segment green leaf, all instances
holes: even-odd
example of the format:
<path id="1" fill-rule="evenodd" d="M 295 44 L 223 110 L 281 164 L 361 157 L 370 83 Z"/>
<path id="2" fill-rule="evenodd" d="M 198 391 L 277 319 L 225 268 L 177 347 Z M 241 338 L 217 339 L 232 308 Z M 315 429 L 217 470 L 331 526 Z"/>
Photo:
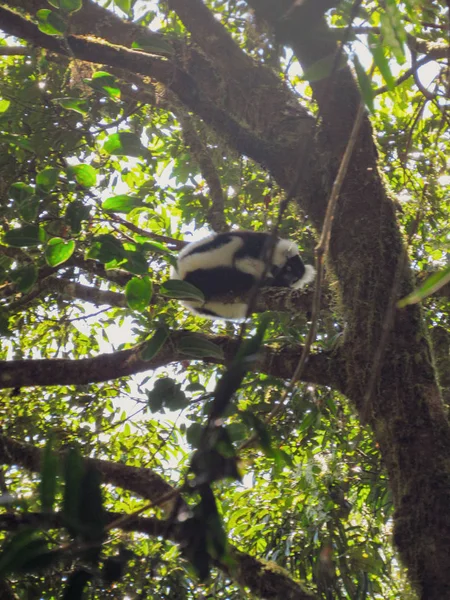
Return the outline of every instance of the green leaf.
<path id="1" fill-rule="evenodd" d="M 7 314 L 5 313 L 0 309 L 0 335 L 7 337 L 11 335 L 13 333 L 12 332 L 9 328 L 9 318 Z"/>
<path id="2" fill-rule="evenodd" d="M 53 448 L 53 442 L 51 437 L 47 442 L 43 452 L 41 470 L 40 495 L 41 507 L 44 512 L 52 512 L 57 489 L 58 459 Z"/>
<path id="3" fill-rule="evenodd" d="M 15 201 L 19 202 L 23 202 L 23 201 L 28 199 L 33 196 L 34 192 L 34 188 L 26 183 L 20 182 L 16 182 L 10 186 L 8 192 L 8 196 Z"/>
<path id="4" fill-rule="evenodd" d="M 8 143 L 23 149 L 34 153 L 34 149 L 30 143 L 26 135 L 15 134 L 11 133 L 2 133 L 2 142 Z"/>
<path id="5" fill-rule="evenodd" d="M 118 195 L 109 198 L 105 200 L 102 204 L 102 209 L 108 212 L 113 212 L 127 214 L 135 208 L 144 205 L 141 199 L 137 197 L 125 195 Z"/>
<path id="6" fill-rule="evenodd" d="M 157 54 L 172 55 L 174 54 L 174 50 L 171 44 L 160 34 L 147 31 L 144 34 L 138 35 L 132 43 L 132 48 L 141 50 L 145 52 Z"/>
<path id="7" fill-rule="evenodd" d="M 374 93 L 371 80 L 362 66 L 356 54 L 353 59 L 359 85 L 362 97 L 366 105 L 371 112 L 375 111 L 374 110 Z"/>
<path id="8" fill-rule="evenodd" d="M 127 271 L 136 275 L 147 275 L 149 267 L 146 258 L 141 251 L 134 251 L 126 250 L 125 253 L 125 258 L 123 261 L 119 261 L 117 266 Z"/>
<path id="9" fill-rule="evenodd" d="M 153 286 L 151 280 L 147 277 L 139 278 L 134 276 L 127 284 L 125 290 L 125 294 L 128 306 L 133 310 L 142 311 L 148 308 L 152 296 Z"/>
<path id="10" fill-rule="evenodd" d="M 131 11 L 131 0 L 114 0 L 114 4 L 125 13 L 125 14 L 130 15 Z"/>
<path id="11" fill-rule="evenodd" d="M 0 114 L 6 112 L 8 109 L 11 103 L 9 100 L 4 99 L 0 99 Z"/>
<path id="12" fill-rule="evenodd" d="M 104 536 L 104 528 L 105 516 L 103 508 L 103 500 L 101 486 L 101 476 L 97 469 L 88 463 L 87 467 L 82 478 L 81 486 L 80 509 L 80 518 L 82 523 L 87 526 L 85 539 L 89 541 L 97 540 L 98 541 L 102 540 Z"/>
<path id="13" fill-rule="evenodd" d="M 248 410 L 238 412 L 249 428 L 253 429 L 258 438 L 261 448 L 267 456 L 272 457 L 273 455 L 272 447 L 271 442 L 271 437 L 268 429 L 268 425 L 260 419 L 256 414 Z"/>
<path id="14" fill-rule="evenodd" d="M 189 404 L 185 394 L 181 389 L 181 384 L 177 383 L 171 378 L 167 377 L 156 379 L 153 389 L 147 393 L 148 401 L 151 412 L 159 412 L 163 407 L 171 410 L 179 410 L 184 408 Z"/>
<path id="15" fill-rule="evenodd" d="M 403 15 L 398 6 L 397 0 L 386 0 L 385 10 L 380 12 L 380 22 L 383 38 L 383 42 L 389 49 L 395 57 L 399 64 L 404 64 L 405 60 L 405 52 L 404 48 L 406 40 L 406 32 Z"/>
<path id="16" fill-rule="evenodd" d="M 389 90 L 393 90 L 395 87 L 395 79 L 391 71 L 388 58 L 385 54 L 385 46 L 380 41 L 380 37 L 369 33 L 369 45 L 374 61 L 382 76 Z"/>
<path id="17" fill-rule="evenodd" d="M 79 508 L 82 480 L 84 470 L 84 466 L 82 458 L 77 448 L 70 448 L 66 453 L 64 459 L 64 481 L 63 504 L 62 512 L 66 526 L 70 534 L 74 537 L 80 532 L 79 514 Z"/>
<path id="18" fill-rule="evenodd" d="M 46 538 L 40 537 L 34 529 L 26 528 L 5 541 L 0 556 L 0 575 L 3 576 L 13 573 L 29 573 L 49 566 L 55 563 L 55 561 L 61 557 L 61 552 L 49 549 L 48 541 Z"/>
<path id="19" fill-rule="evenodd" d="M 176 279 L 172 279 L 164 282 L 160 289 L 160 294 L 170 298 L 185 300 L 197 300 L 203 302 L 205 299 L 203 293 L 198 288 L 187 282 Z"/>
<path id="20" fill-rule="evenodd" d="M 78 98 L 65 97 L 63 98 L 57 98 L 53 99 L 53 102 L 68 110 L 71 110 L 83 115 L 88 114 L 89 108 L 89 104 L 87 100 Z"/>
<path id="21" fill-rule="evenodd" d="M 111 134 L 106 140 L 103 147 L 108 154 L 122 156 L 122 155 L 136 157 L 149 155 L 149 151 L 142 146 L 140 139 L 137 135 L 131 132 L 122 132 Z"/>
<path id="22" fill-rule="evenodd" d="M 126 256 L 126 252 L 120 241 L 110 234 L 103 234 L 93 238 L 93 242 L 87 256 L 94 259 L 98 260 L 103 263 L 108 263 L 114 260 L 123 260 Z"/>
<path id="23" fill-rule="evenodd" d="M 120 88 L 117 85 L 117 81 L 116 77 L 106 72 L 102 71 L 98 71 L 93 75 L 91 79 L 86 79 L 85 82 L 91 87 L 96 90 L 101 92 L 105 92 L 110 98 L 115 99 L 119 99 L 121 94 Z"/>
<path id="24" fill-rule="evenodd" d="M 90 187 L 96 185 L 97 175 L 97 170 L 90 165 L 84 164 L 81 164 L 69 167 L 68 171 L 75 179 L 79 184 L 85 187 Z"/>
<path id="25" fill-rule="evenodd" d="M 83 220 L 88 220 L 90 215 L 90 208 L 86 206 L 79 200 L 75 200 L 68 205 L 66 211 L 65 216 L 65 220 L 68 222 L 73 233 L 78 234 L 81 230 L 81 224 Z"/>
<path id="26" fill-rule="evenodd" d="M 219 346 L 207 339 L 193 334 L 186 334 L 180 338 L 177 344 L 180 352 L 194 358 L 201 358 L 210 357 L 223 360 L 224 356 L 223 350 Z"/>
<path id="27" fill-rule="evenodd" d="M 36 177 L 36 183 L 43 191 L 48 192 L 52 190 L 56 185 L 59 176 L 60 170 L 56 168 L 48 167 L 38 173 Z"/>
<path id="28" fill-rule="evenodd" d="M 10 275 L 12 280 L 15 284 L 17 288 L 20 292 L 25 293 L 29 291 L 33 286 L 36 282 L 38 277 L 38 270 L 34 264 L 30 264 L 18 268 L 12 271 Z"/>
<path id="29" fill-rule="evenodd" d="M 397 305 L 400 309 L 408 305 L 417 303 L 434 293 L 445 285 L 450 281 L 450 264 L 448 267 L 428 277 L 421 287 L 415 290 L 410 294 L 398 302 Z"/>
<path id="30" fill-rule="evenodd" d="M 39 212 L 40 200 L 38 196 L 32 196 L 32 197 L 22 202 L 18 205 L 19 214 L 23 221 L 31 223 L 35 222 L 38 216 Z"/>
<path id="31" fill-rule="evenodd" d="M 39 30 L 48 35 L 58 35 L 56 36 L 64 35 L 66 30 L 67 26 L 66 22 L 56 13 L 48 9 L 39 9 L 36 14 L 38 21 L 38 26 Z"/>
<path id="32" fill-rule="evenodd" d="M 333 71 L 338 71 L 347 65 L 346 57 L 342 54 L 336 60 L 336 54 L 334 53 L 317 61 L 304 71 L 302 79 L 312 82 L 318 81 L 329 77 Z"/>
<path id="33" fill-rule="evenodd" d="M 25 225 L 25 226 L 8 231 L 4 236 L 3 241 L 6 245 L 17 247 L 33 247 L 41 244 L 45 236 L 45 234 L 38 225 Z"/>
<path id="34" fill-rule="evenodd" d="M 91 579 L 92 579 L 93 575 L 84 569 L 78 569 L 69 575 L 67 580 L 62 599 L 65 600 L 83 600 L 85 597 L 84 593 L 84 589 Z"/>
<path id="35" fill-rule="evenodd" d="M 68 13 L 72 13 L 77 11 L 82 8 L 82 0 L 47 0 L 49 4 L 55 8 L 59 9 L 64 12 Z"/>
<path id="36" fill-rule="evenodd" d="M 203 430 L 203 426 L 199 423 L 193 423 L 186 429 L 186 439 L 188 443 L 194 448 L 198 448 L 201 440 Z"/>
<path id="37" fill-rule="evenodd" d="M 45 251 L 45 258 L 48 264 L 53 267 L 57 266 L 67 261 L 72 255 L 75 249 L 75 241 L 71 240 L 66 240 L 56 237 L 48 241 Z"/>
<path id="38" fill-rule="evenodd" d="M 164 345 L 169 336 L 167 329 L 164 327 L 158 327 L 155 332 L 150 339 L 145 342 L 141 351 L 141 356 L 142 360 L 147 361 L 151 360 L 155 356 L 157 355 Z"/>

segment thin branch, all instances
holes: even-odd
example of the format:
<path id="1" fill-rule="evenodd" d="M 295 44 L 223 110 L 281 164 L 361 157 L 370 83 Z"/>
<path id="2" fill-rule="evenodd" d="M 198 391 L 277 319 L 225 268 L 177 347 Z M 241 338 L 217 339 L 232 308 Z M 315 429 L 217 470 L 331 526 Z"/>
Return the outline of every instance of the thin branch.
<path id="1" fill-rule="evenodd" d="M 208 218 L 212 228 L 216 232 L 221 232 L 228 231 L 229 227 L 226 222 L 224 214 L 225 202 L 225 196 L 221 184 L 220 179 L 210 153 L 200 138 L 193 124 L 191 117 L 186 112 L 180 108 L 177 112 L 177 116 L 183 129 L 183 134 L 186 144 L 189 148 L 194 159 L 198 164 L 202 175 L 209 188 L 211 202 L 211 206 L 208 212 Z"/>

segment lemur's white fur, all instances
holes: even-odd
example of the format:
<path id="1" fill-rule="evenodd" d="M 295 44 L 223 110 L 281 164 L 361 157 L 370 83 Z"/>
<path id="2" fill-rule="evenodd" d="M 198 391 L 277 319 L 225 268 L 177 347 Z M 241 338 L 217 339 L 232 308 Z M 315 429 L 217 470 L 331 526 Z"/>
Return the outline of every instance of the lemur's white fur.
<path id="1" fill-rule="evenodd" d="M 190 243 L 179 253 L 177 267 L 172 269 L 170 278 L 183 280 L 187 274 L 199 270 L 212 270 L 218 267 L 233 267 L 241 272 L 250 274 L 257 280 L 261 279 L 265 269 L 264 259 L 250 257 L 235 259 L 235 254 L 245 246 L 245 240 L 237 236 L 233 237 L 231 232 L 231 240 L 223 245 L 205 252 L 198 252 L 192 253 L 192 251 L 214 240 L 217 234 L 212 234 L 198 241 Z M 244 302 L 234 302 L 231 297 L 229 302 L 209 299 L 204 302 L 192 300 L 182 302 L 182 304 L 192 312 L 205 318 L 214 319 L 221 318 L 231 320 L 243 320 L 247 314 L 248 304 Z M 281 268 L 286 264 L 287 260 L 299 254 L 296 244 L 290 240 L 278 239 L 276 243 L 272 255 L 271 264 Z M 301 289 L 315 278 L 315 269 L 310 265 L 304 265 L 305 271 L 302 277 L 290 286 L 290 289 Z M 217 314 L 215 315 L 202 314 L 202 308 Z"/>

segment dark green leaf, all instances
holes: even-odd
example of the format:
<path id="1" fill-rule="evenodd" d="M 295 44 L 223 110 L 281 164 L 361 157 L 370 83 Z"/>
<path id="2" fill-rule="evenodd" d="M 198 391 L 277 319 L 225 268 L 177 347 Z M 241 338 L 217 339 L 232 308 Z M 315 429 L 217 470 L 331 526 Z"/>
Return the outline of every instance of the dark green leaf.
<path id="1" fill-rule="evenodd" d="M 130 212 L 135 208 L 143 204 L 141 199 L 136 197 L 125 195 L 117 195 L 107 199 L 103 202 L 102 207 L 105 211 L 112 212 L 128 214 Z"/>
<path id="2" fill-rule="evenodd" d="M 89 219 L 90 211 L 90 207 L 85 206 L 81 201 L 77 200 L 70 203 L 67 207 L 65 215 L 65 219 L 69 224 L 73 233 L 79 233 L 81 230 L 81 221 Z"/>
<path id="3" fill-rule="evenodd" d="M 88 258 L 92 258 L 104 263 L 108 263 L 114 260 L 120 260 L 126 257 L 126 252 L 120 241 L 110 234 L 103 234 L 95 237 L 88 253 Z"/>
<path id="4" fill-rule="evenodd" d="M 188 282 L 176 279 L 170 279 L 163 283 L 160 289 L 160 294 L 174 299 L 191 300 L 197 300 L 203 302 L 205 299 L 203 293 L 197 288 Z"/>
<path id="5" fill-rule="evenodd" d="M 81 484 L 80 497 L 79 514 L 80 522 L 83 528 L 82 533 L 83 539 L 88 542 L 102 542 L 105 536 L 104 530 L 105 520 L 105 516 L 103 506 L 103 500 L 101 488 L 101 478 L 97 469 L 88 464 L 83 475 Z M 99 548 L 93 548 L 93 552 L 88 551 L 89 560 L 95 562 L 99 554 Z"/>
<path id="6" fill-rule="evenodd" d="M 128 306 L 133 310 L 142 311 L 148 308 L 152 296 L 153 286 L 151 280 L 147 277 L 139 278 L 134 276 L 127 284 L 125 290 L 125 294 Z"/>
<path id="7" fill-rule="evenodd" d="M 83 600 L 84 596 L 84 590 L 86 586 L 92 578 L 92 574 L 87 571 L 83 569 L 79 569 L 70 574 L 67 580 L 63 595 L 63 600 Z"/>
<path id="8" fill-rule="evenodd" d="M 56 186 L 59 176 L 60 170 L 56 168 L 49 167 L 37 173 L 36 180 L 36 185 L 40 188 L 45 192 L 49 192 Z"/>
<path id="9" fill-rule="evenodd" d="M 79 510 L 81 490 L 84 467 L 83 460 L 77 448 L 71 448 L 66 453 L 64 459 L 64 482 L 63 505 L 62 513 L 69 533 L 74 537 L 80 532 Z"/>
<path id="10" fill-rule="evenodd" d="M 47 539 L 39 537 L 35 530 L 26 528 L 18 533 L 4 543 L 0 556 L 0 575 L 4 576 L 16 572 L 28 572 L 47 565 L 49 561 L 45 559 L 41 561 L 40 556 L 48 554 L 49 550 Z"/>
<path id="11" fill-rule="evenodd" d="M 151 391 L 147 392 L 149 406 L 152 412 L 158 412 L 163 407 L 167 408 L 170 410 L 179 410 L 184 408 L 189 404 L 185 394 L 181 389 L 181 384 L 177 383 L 172 379 L 167 377 L 157 379 L 153 388 Z"/>
<path id="12" fill-rule="evenodd" d="M 43 233 L 38 225 L 27 225 L 22 227 L 10 230 L 4 235 L 3 242 L 7 245 L 17 247 L 32 247 L 40 245 L 43 240 Z"/>
<path id="13" fill-rule="evenodd" d="M 117 259 L 116 267 L 127 271 L 136 275 L 146 275 L 148 272 L 148 264 L 146 259 L 142 252 L 138 251 L 134 251 L 126 250 L 124 254 L 125 254 L 125 258 L 121 260 Z"/>
<path id="14" fill-rule="evenodd" d="M 34 264 L 28 264 L 11 271 L 11 278 L 14 283 L 19 291 L 23 293 L 27 293 L 33 286 L 36 282 L 38 277 L 38 270 Z"/>
<path id="15" fill-rule="evenodd" d="M 45 258 L 48 264 L 53 267 L 61 264 L 67 261 L 72 255 L 75 249 L 75 242 L 72 240 L 64 240 L 64 239 L 55 237 L 48 241 L 45 251 Z"/>
<path id="16" fill-rule="evenodd" d="M 42 455 L 41 473 L 40 492 L 40 497 L 42 509 L 45 512 L 49 512 L 53 510 L 57 487 L 58 463 L 58 458 L 54 451 L 51 437 L 47 442 Z"/>
<path id="17" fill-rule="evenodd" d="M 23 221 L 31 223 L 35 222 L 38 216 L 39 212 L 40 200 L 38 196 L 33 196 L 19 203 L 18 206 L 19 214 Z"/>
<path id="18" fill-rule="evenodd" d="M 181 337 L 178 342 L 178 347 L 181 353 L 194 358 L 203 358 L 210 357 L 223 360 L 224 356 L 223 350 L 219 346 L 207 339 L 195 334 L 186 334 Z"/>
<path id="19" fill-rule="evenodd" d="M 358 59 L 357 55 L 354 55 L 354 64 L 361 93 L 363 99 L 368 109 L 373 113 L 374 107 L 374 91 L 372 87 L 372 83 L 370 79 L 365 70 Z"/>
<path id="20" fill-rule="evenodd" d="M 37 11 L 36 15 L 38 19 L 38 28 L 44 33 L 48 35 L 57 35 L 55 36 L 64 35 L 67 27 L 66 22 L 56 13 L 48 9 L 42 9 Z"/>
<path id="21" fill-rule="evenodd" d="M 97 177 L 97 170 L 90 165 L 84 164 L 80 164 L 73 166 L 69 167 L 68 171 L 75 179 L 79 184 L 85 187 L 90 187 L 95 185 Z"/>
<path id="22" fill-rule="evenodd" d="M 16 182 L 9 187 L 8 196 L 15 201 L 22 203 L 24 201 L 32 197 L 34 193 L 34 188 L 26 183 L 20 182 Z"/>
<path id="23" fill-rule="evenodd" d="M 0 311 L 0 335 L 7 337 L 11 335 L 12 332 L 9 328 L 9 319 L 8 315 L 1 310 Z"/>
<path id="24" fill-rule="evenodd" d="M 141 358 L 146 361 L 150 360 L 159 353 L 165 342 L 169 336 L 167 329 L 163 327 L 159 327 L 155 332 L 151 338 L 145 342 L 141 351 Z"/>
<path id="25" fill-rule="evenodd" d="M 198 448 L 201 439 L 203 428 L 200 423 L 192 423 L 187 429 L 186 434 L 186 438 L 188 443 L 194 448 Z"/>
<path id="26" fill-rule="evenodd" d="M 147 149 L 142 146 L 140 139 L 137 135 L 131 132 L 118 132 L 110 135 L 104 143 L 104 150 L 109 154 L 122 156 L 121 155 L 136 157 L 143 156 L 148 156 L 149 153 Z"/>
<path id="27" fill-rule="evenodd" d="M 240 415 L 249 428 L 253 429 L 257 436 L 261 447 L 264 452 L 267 456 L 272 456 L 272 452 L 271 437 L 266 423 L 260 420 L 258 416 L 254 413 L 250 411 L 240 411 Z"/>

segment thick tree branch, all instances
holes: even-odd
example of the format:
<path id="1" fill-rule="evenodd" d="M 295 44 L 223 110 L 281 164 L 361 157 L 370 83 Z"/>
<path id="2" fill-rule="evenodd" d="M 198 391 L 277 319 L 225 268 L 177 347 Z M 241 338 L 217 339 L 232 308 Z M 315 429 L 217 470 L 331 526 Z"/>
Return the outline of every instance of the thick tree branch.
<path id="1" fill-rule="evenodd" d="M 259 597 L 276 600 L 282 597 L 287 600 L 315 600 L 316 596 L 308 592 L 298 583 L 291 578 L 288 572 L 277 565 L 264 560 L 255 558 L 231 546 L 228 550 L 231 558 L 235 563 L 230 569 L 230 564 L 215 561 L 216 566 L 242 585 L 251 589 L 253 593 Z M 174 527 L 172 523 L 152 517 L 135 516 L 131 519 L 124 519 L 126 515 L 109 511 L 104 514 L 106 527 L 116 523 L 118 527 L 112 527 L 127 532 L 137 532 L 153 537 L 162 537 L 177 543 L 186 542 L 186 537 L 183 524 L 179 524 Z M 0 515 L 0 530 L 7 531 L 15 531 L 26 526 L 44 529 L 62 529 L 66 527 L 66 520 L 61 512 L 53 513 L 6 513 Z M 8 600 L 9 596 L 2 596 L 2 599 Z"/>
<path id="2" fill-rule="evenodd" d="M 193 360 L 178 349 L 178 342 L 186 332 L 173 332 L 158 354 L 152 360 L 146 361 L 141 358 L 143 343 L 131 349 L 79 360 L 63 359 L 51 359 L 0 361 L 0 389 L 31 386 L 76 385 L 102 382 L 128 376 L 161 367 L 176 362 Z M 262 351 L 257 362 L 252 365 L 252 370 L 260 371 L 281 378 L 289 378 L 293 373 L 302 348 L 295 346 L 277 350 L 266 348 Z M 327 352 L 310 356 L 304 371 L 302 380 L 321 385 L 329 385 L 340 390 L 342 385 L 338 355 L 331 357 Z M 234 358 L 240 342 L 236 339 L 231 339 L 225 336 L 200 336 L 213 342 L 223 351 L 226 363 Z M 206 357 L 205 362 L 220 364 L 225 361 Z"/>
<path id="3" fill-rule="evenodd" d="M 448 574 L 450 570 L 450 490 L 450 428 L 445 414 L 430 355 L 424 323 L 418 306 L 397 312 L 383 354 L 368 417 L 388 471 L 396 511 L 394 537 L 413 582 L 428 600 L 439 600 L 448 595 Z M 366 394 L 384 326 L 390 296 L 397 283 L 400 297 L 412 291 L 412 275 L 408 264 L 401 271 L 396 269 L 404 251 L 394 207 L 387 195 L 378 171 L 377 154 L 370 122 L 366 116 L 338 204 L 330 242 L 329 264 L 337 276 L 346 328 L 345 339 L 341 349 L 345 364 L 346 393 L 364 415 L 362 400 Z M 320 186 L 331 187 L 360 104 L 360 95 L 349 68 L 333 69 L 328 77 L 311 83 L 321 118 L 317 139 Z M 291 0 L 247 0 L 278 31 L 284 42 L 291 45 L 304 70 L 327 57 L 336 61 L 340 53 L 323 17 L 315 9 L 314 0 L 297 3 L 286 20 L 285 15 L 292 6 Z M 312 208 L 311 215 L 320 228 L 323 215 Z"/>
<path id="4" fill-rule="evenodd" d="M 169 61 L 135 50 L 73 35 L 68 36 L 65 43 L 56 38 L 42 33 L 37 26 L 13 11 L 0 7 L 0 26 L 5 33 L 24 39 L 33 44 L 63 55 L 69 55 L 67 45 L 76 58 L 89 62 L 111 66 L 154 78 L 163 83 L 188 107 L 193 110 L 212 127 L 218 131 L 233 146 L 237 146 L 240 152 L 251 157 L 264 164 L 277 148 L 255 135 L 246 127 L 242 126 L 225 111 L 198 90 L 195 80 L 187 73 Z"/>
<path id="5" fill-rule="evenodd" d="M 281 594 L 288 600 L 314 600 L 315 596 L 309 593 L 298 583 L 293 580 L 288 573 L 278 566 L 273 567 L 271 563 L 253 557 L 230 546 L 231 557 L 237 562 L 233 565 L 216 562 L 217 566 L 239 583 L 250 588 L 253 593 L 265 598 L 277 600 Z M 104 460 L 85 458 L 85 464 L 95 467 L 102 476 L 104 482 L 133 492 L 151 501 L 156 507 L 162 499 L 175 490 L 158 475 L 149 469 L 133 467 Z M 34 472 L 39 472 L 41 468 L 42 450 L 0 435 L 0 462 L 9 465 L 18 465 Z M 152 536 L 169 537 L 175 542 L 185 541 L 183 523 L 168 529 L 168 523 L 154 518 L 136 516 L 132 519 L 121 522 L 119 528 L 125 531 L 136 531 Z M 62 514 L 58 513 L 43 515 L 30 513 L 18 515 L 12 514 L 0 515 L 0 529 L 13 530 L 21 525 L 28 524 L 43 527 L 60 527 L 64 526 Z M 118 520 L 121 514 L 106 513 L 108 525 Z"/>
<path id="6" fill-rule="evenodd" d="M 234 77 L 237 71 L 247 71 L 254 66 L 252 59 L 236 44 L 231 36 L 221 23 L 217 20 L 202 0 L 169 0 L 168 5 L 178 16 L 191 34 L 194 41 L 205 53 L 224 73 L 232 73 Z"/>
<path id="7" fill-rule="evenodd" d="M 129 490 L 146 499 L 158 506 L 161 498 L 166 497 L 173 492 L 173 488 L 161 477 L 150 469 L 146 468 L 139 468 L 105 460 L 85 458 L 86 464 L 95 467 L 101 475 L 104 482 Z M 39 472 L 41 468 L 42 450 L 33 446 L 12 439 L 0 434 L 0 463 L 7 465 L 18 465 L 32 472 Z"/>

